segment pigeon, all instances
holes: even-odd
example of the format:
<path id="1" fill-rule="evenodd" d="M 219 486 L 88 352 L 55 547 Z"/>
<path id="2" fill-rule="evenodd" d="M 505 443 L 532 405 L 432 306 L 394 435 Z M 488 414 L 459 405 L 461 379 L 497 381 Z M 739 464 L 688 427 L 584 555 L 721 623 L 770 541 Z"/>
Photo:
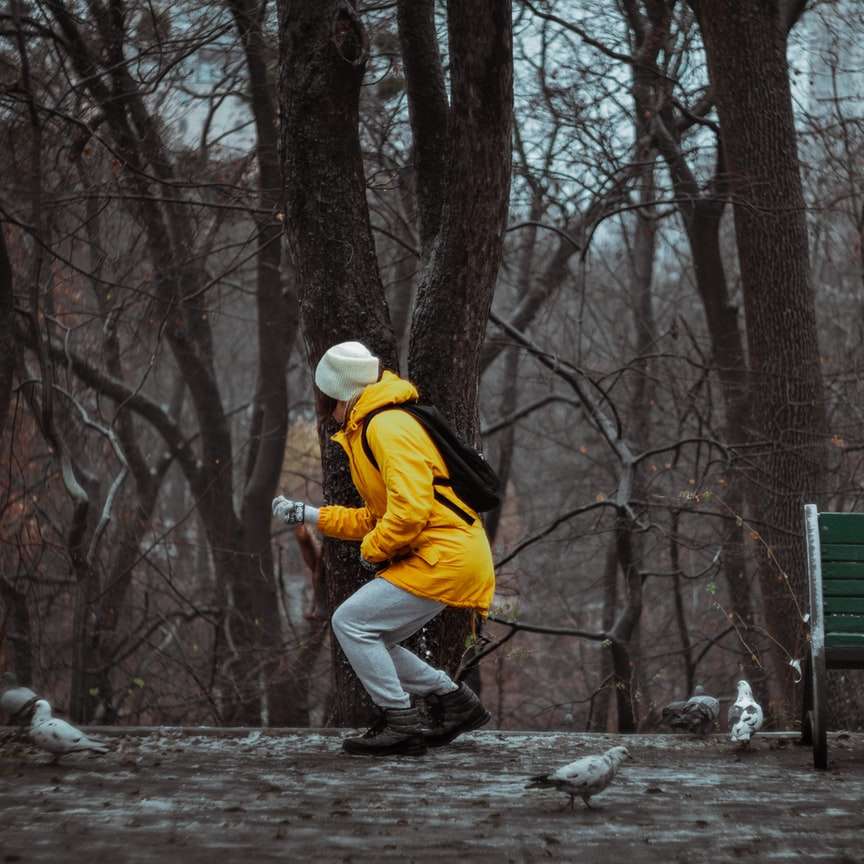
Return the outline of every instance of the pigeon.
<path id="1" fill-rule="evenodd" d="M 16 676 L 11 672 L 4 672 L 0 678 L 0 710 L 13 722 L 25 722 L 38 697 L 36 693 L 29 688 L 18 684 Z"/>
<path id="2" fill-rule="evenodd" d="M 39 747 L 54 755 L 54 763 L 63 756 L 71 753 L 89 751 L 100 754 L 109 752 L 109 747 L 103 742 L 90 736 L 63 720 L 52 716 L 51 707 L 47 701 L 39 699 L 36 703 L 29 733 L 30 739 Z"/>
<path id="3" fill-rule="evenodd" d="M 662 722 L 674 729 L 683 729 L 695 734 L 705 735 L 712 730 L 719 717 L 719 701 L 715 698 L 706 694 L 702 685 L 697 685 L 692 696 L 687 701 L 672 702 L 662 710 Z"/>
<path id="4" fill-rule="evenodd" d="M 554 787 L 567 793 L 570 797 L 570 810 L 574 809 L 576 796 L 581 797 L 586 806 L 590 808 L 589 799 L 603 790 L 611 783 L 621 763 L 626 759 L 632 758 L 626 747 L 616 746 L 599 755 L 583 757 L 552 772 L 532 777 L 525 788 L 545 788 Z"/>
<path id="5" fill-rule="evenodd" d="M 742 679 L 737 685 L 737 698 L 734 704 L 730 706 L 728 713 L 728 723 L 730 738 L 732 742 L 749 746 L 752 735 L 761 728 L 763 721 L 763 711 L 760 705 L 754 700 L 749 683 Z"/>

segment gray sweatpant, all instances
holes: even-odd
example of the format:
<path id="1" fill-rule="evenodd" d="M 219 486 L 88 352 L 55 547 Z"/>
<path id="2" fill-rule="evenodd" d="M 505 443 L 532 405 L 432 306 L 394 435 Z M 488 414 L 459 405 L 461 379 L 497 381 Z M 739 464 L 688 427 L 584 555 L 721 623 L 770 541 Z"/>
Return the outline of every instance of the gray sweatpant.
<path id="1" fill-rule="evenodd" d="M 341 604 L 332 615 L 332 629 L 352 667 L 374 703 L 383 708 L 405 708 L 410 706 L 410 694 L 426 695 L 432 693 L 441 694 L 455 690 L 457 686 L 445 672 L 435 669 L 398 643 L 409 638 L 445 608 L 445 603 L 416 596 L 379 577 L 365 584 Z"/>

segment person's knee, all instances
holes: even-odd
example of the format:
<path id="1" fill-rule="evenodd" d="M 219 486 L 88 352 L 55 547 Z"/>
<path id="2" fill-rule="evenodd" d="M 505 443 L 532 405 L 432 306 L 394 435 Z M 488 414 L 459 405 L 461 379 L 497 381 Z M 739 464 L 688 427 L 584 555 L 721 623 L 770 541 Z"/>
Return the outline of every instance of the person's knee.
<path id="1" fill-rule="evenodd" d="M 346 634 L 349 620 L 349 616 L 346 611 L 344 602 L 334 611 L 331 617 L 331 627 L 334 634 L 341 640 Z"/>
<path id="2" fill-rule="evenodd" d="M 359 626 L 349 598 L 336 609 L 331 617 L 331 626 L 334 634 L 341 644 L 345 639 L 359 639 L 364 636 L 364 632 L 363 628 Z"/>

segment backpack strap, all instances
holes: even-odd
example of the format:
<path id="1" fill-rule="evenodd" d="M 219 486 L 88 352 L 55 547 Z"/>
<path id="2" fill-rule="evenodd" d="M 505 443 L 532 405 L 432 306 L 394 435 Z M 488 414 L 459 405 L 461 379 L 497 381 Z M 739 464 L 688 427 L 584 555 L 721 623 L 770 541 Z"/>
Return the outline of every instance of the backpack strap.
<path id="1" fill-rule="evenodd" d="M 399 407 L 395 405 L 389 405 L 377 408 L 367 414 L 364 418 L 361 433 L 361 442 L 364 453 L 374 468 L 380 472 L 380 467 L 374 455 L 368 442 L 367 433 L 367 427 L 372 418 L 376 416 L 383 411 L 395 409 Z"/>
<path id="2" fill-rule="evenodd" d="M 439 492 L 436 486 L 452 486 L 451 479 L 443 477 L 433 477 L 433 498 L 460 517 L 469 525 L 473 525 L 475 519 L 457 504 Z M 380 467 L 369 444 L 367 436 L 367 428 L 369 421 L 383 411 L 392 410 L 403 410 L 403 405 L 387 405 L 376 409 L 368 413 L 364 418 L 361 431 L 361 442 L 364 453 L 374 468 L 380 472 Z M 422 422 L 416 416 L 415 419 L 424 429 L 432 437 Z M 408 409 L 407 413 L 414 415 Z"/>

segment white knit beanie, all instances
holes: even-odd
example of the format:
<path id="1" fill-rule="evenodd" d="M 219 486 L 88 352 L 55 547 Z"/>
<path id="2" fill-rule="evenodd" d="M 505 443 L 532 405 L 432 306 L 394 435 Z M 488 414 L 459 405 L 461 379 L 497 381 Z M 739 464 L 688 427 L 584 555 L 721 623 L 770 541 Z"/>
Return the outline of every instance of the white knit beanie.
<path id="1" fill-rule="evenodd" d="M 348 402 L 366 386 L 377 381 L 379 377 L 379 358 L 373 355 L 362 343 L 352 341 L 337 344 L 328 349 L 318 363 L 315 373 L 315 382 L 319 390 L 326 395 L 337 400 Z"/>

